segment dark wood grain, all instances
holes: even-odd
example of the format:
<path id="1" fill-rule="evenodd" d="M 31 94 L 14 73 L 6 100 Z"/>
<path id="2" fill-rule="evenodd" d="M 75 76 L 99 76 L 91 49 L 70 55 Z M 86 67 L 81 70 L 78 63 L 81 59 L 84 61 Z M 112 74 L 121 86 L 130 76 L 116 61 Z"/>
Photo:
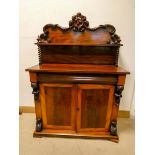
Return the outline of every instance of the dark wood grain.
<path id="1" fill-rule="evenodd" d="M 47 119 L 47 123 L 50 125 L 59 125 L 70 126 L 71 124 L 71 101 L 72 89 L 69 87 L 45 87 L 45 97 L 46 107 Z"/>
<path id="2" fill-rule="evenodd" d="M 72 30 L 63 31 L 56 26 L 55 27 L 54 29 L 52 25 L 45 30 L 48 32 L 48 36 L 47 41 L 49 43 L 62 43 L 62 45 L 65 44 L 73 44 L 71 43 L 78 44 L 96 44 L 94 43 L 101 44 L 108 44 L 110 42 L 111 38 L 109 32 L 103 30 L 105 29 L 100 28 L 94 31 L 85 30 L 84 32 L 75 32 Z"/>
<path id="3" fill-rule="evenodd" d="M 104 128 L 105 126 L 106 117 L 107 109 L 108 100 L 109 92 L 108 90 L 88 89 L 90 90 L 83 90 L 81 96 L 82 99 L 81 104 L 81 128 Z"/>
<path id="4" fill-rule="evenodd" d="M 47 63 L 60 63 L 81 64 L 96 64 L 111 65 L 115 65 L 117 62 L 116 56 L 118 47 L 116 46 L 77 46 L 71 45 L 73 46 L 64 45 L 66 46 L 59 45 L 57 46 L 39 46 L 39 60 L 40 64 Z"/>
<path id="5" fill-rule="evenodd" d="M 34 133 L 35 136 L 58 136 L 73 137 L 96 138 L 101 138 L 108 139 L 115 142 L 118 142 L 117 127 L 117 119 L 120 100 L 122 96 L 121 93 L 125 83 L 126 74 L 129 74 L 129 72 L 118 66 L 119 50 L 122 45 L 120 38 L 116 33 L 115 27 L 109 24 L 101 25 L 94 28 L 90 28 L 88 19 L 80 13 L 76 13 L 69 22 L 69 27 L 65 28 L 62 27 L 57 24 L 46 24 L 43 28 L 43 33 L 38 36 L 36 45 L 38 46 L 38 51 L 39 65 L 33 66 L 25 70 L 29 71 L 30 79 L 32 84 L 35 103 L 36 121 L 36 130 Z"/>
<path id="6" fill-rule="evenodd" d="M 43 73 L 39 73 L 38 76 L 38 82 L 55 83 L 72 83 L 76 84 L 81 83 L 88 83 L 109 84 L 117 84 L 117 76 L 115 75 L 97 75 L 91 74 L 93 75 L 89 74 L 90 75 L 85 74 L 79 75 L 81 74 L 76 74 L 72 75 L 68 74 L 57 74 Z"/>
<path id="7" fill-rule="evenodd" d="M 86 17 L 81 14 L 82 13 L 77 13 L 77 15 L 73 16 L 71 21 L 69 21 L 69 27 L 67 28 L 63 28 L 57 24 L 48 24 L 43 27 L 43 33 L 37 39 L 39 43 L 51 43 L 72 44 L 72 43 L 79 44 L 119 44 L 121 40 L 120 41 L 120 37 L 115 33 L 115 27 L 109 24 L 101 25 L 97 27 L 93 28 L 89 28 L 89 23 L 86 18 Z"/>
<path id="8" fill-rule="evenodd" d="M 68 84 L 42 84 L 40 85 L 41 93 L 41 102 L 42 112 L 43 122 L 44 128 L 67 130 L 75 130 L 75 96 L 74 85 Z"/>
<path id="9" fill-rule="evenodd" d="M 63 28 L 57 24 L 46 24 L 43 28 L 43 32 L 45 32 L 38 36 L 37 42 L 38 48 L 38 54 L 39 62 L 40 64 L 47 63 L 73 63 L 96 64 L 113 65 L 118 65 L 119 47 L 123 44 L 120 44 L 121 41 L 119 36 L 114 32 L 116 32 L 115 27 L 109 24 L 101 25 L 97 27 L 93 28 L 89 28 L 89 23 L 86 18 L 86 17 L 81 14 L 82 13 L 77 13 L 77 15 L 73 16 L 71 21 L 69 21 L 69 28 Z"/>
<path id="10" fill-rule="evenodd" d="M 96 132 L 107 131 L 108 131 L 109 126 L 110 122 L 110 118 L 112 110 L 114 86 L 110 85 L 106 85 L 88 84 L 80 84 L 82 85 L 78 85 L 78 106 L 79 110 L 77 118 L 78 118 L 77 124 L 78 126 L 78 132 L 88 131 L 93 133 L 91 134 L 96 134 Z"/>

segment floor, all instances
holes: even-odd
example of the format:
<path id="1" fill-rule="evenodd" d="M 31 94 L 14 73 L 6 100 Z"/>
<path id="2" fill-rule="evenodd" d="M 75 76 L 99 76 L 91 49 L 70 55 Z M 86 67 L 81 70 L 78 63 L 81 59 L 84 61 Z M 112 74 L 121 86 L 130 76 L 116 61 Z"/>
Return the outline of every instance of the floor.
<path id="1" fill-rule="evenodd" d="M 120 140 L 119 143 L 116 143 L 105 140 L 88 139 L 84 139 L 62 138 L 33 138 L 33 133 L 35 126 L 35 114 L 25 113 L 21 115 L 20 116 L 20 146 L 19 155 L 134 155 L 134 124 L 133 120 L 126 118 L 119 118 L 118 121 L 118 126 L 119 136 Z"/>

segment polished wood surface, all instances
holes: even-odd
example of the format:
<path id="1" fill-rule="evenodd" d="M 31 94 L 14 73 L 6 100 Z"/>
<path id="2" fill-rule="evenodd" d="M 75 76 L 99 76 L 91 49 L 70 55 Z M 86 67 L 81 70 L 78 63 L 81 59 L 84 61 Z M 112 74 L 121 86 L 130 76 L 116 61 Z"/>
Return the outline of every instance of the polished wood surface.
<path id="1" fill-rule="evenodd" d="M 40 72 L 57 73 L 91 73 L 95 74 L 93 73 L 100 74 L 129 74 L 129 72 L 118 66 L 118 67 L 111 65 L 98 65 L 82 64 L 43 64 L 41 65 L 36 65 L 27 69 L 26 70 L 26 71 L 35 72 Z"/>
<path id="2" fill-rule="evenodd" d="M 90 74 L 86 76 L 87 75 L 79 74 L 73 74 L 75 75 L 67 74 L 60 74 L 60 75 L 52 73 L 53 74 L 49 73 L 38 73 L 38 74 L 37 78 L 38 82 L 55 83 L 76 83 L 74 84 L 83 83 L 88 83 L 105 84 L 117 84 L 117 75 L 96 75 L 92 74 L 92 75 Z"/>
<path id="3" fill-rule="evenodd" d="M 111 110 L 112 112 L 113 97 L 114 87 L 111 85 L 106 85 L 88 84 L 80 84 L 82 85 L 78 85 L 78 110 L 79 108 L 77 125 L 78 129 L 77 132 L 88 131 L 94 133 L 95 131 L 95 133 L 99 131 L 108 131 L 110 122 Z"/>
<path id="4" fill-rule="evenodd" d="M 70 126 L 71 124 L 71 96 L 72 90 L 71 88 L 63 87 L 64 88 L 56 87 L 45 87 L 45 99 L 46 105 L 47 119 L 47 123 L 53 125 L 59 125 Z M 62 99 L 63 97 L 63 101 Z"/>
<path id="5" fill-rule="evenodd" d="M 43 122 L 44 128 L 59 129 L 65 130 L 63 129 L 75 130 L 75 96 L 74 85 L 68 84 L 40 84 L 41 96 L 41 104 L 42 110 Z"/>
<path id="6" fill-rule="evenodd" d="M 117 65 L 118 63 L 119 48 L 122 46 L 120 38 L 116 33 L 116 31 L 115 27 L 109 24 L 103 25 L 93 28 L 89 28 L 89 23 L 86 18 L 86 17 L 81 14 L 82 13 L 77 13 L 69 22 L 69 26 L 68 28 L 64 28 L 60 26 L 57 24 L 46 24 L 43 28 L 43 33 L 38 36 L 36 45 L 38 45 L 39 64 L 48 63 L 72 63 L 79 64 L 77 63 L 86 64 L 94 64 L 113 65 Z"/>
<path id="7" fill-rule="evenodd" d="M 93 28 L 89 28 L 89 23 L 87 20 L 87 18 L 80 13 L 77 13 L 77 14 L 73 16 L 71 20 L 69 22 L 69 26 L 68 28 L 64 28 L 60 26 L 57 24 L 46 24 L 43 28 L 43 32 L 45 32 L 38 36 L 38 43 L 54 43 L 63 45 L 64 44 L 108 44 L 118 44 L 121 42 L 120 37 L 114 32 L 116 32 L 115 27 L 109 24 L 103 25 Z"/>
<path id="8" fill-rule="evenodd" d="M 129 72 L 118 66 L 119 48 L 122 46 L 120 38 L 116 33 L 115 27 L 109 24 L 101 25 L 94 28 L 90 28 L 86 17 L 79 13 L 77 13 L 69 22 L 69 28 L 64 28 L 56 24 L 46 24 L 43 28 L 43 33 L 38 36 L 36 45 L 38 46 L 38 52 L 39 64 L 26 69 L 29 72 L 32 90 L 33 96 L 34 94 L 36 118 L 36 129 L 33 136 L 60 136 L 94 138 L 101 138 L 108 139 L 112 141 L 118 142 L 117 127 L 117 119 L 120 101 L 122 96 L 122 92 L 124 88 L 125 80 L 126 76 Z"/>
<path id="9" fill-rule="evenodd" d="M 117 46 L 100 46 L 102 45 L 96 46 L 88 46 L 74 45 L 70 46 L 66 45 L 65 46 L 61 45 L 53 46 L 54 45 L 44 46 L 39 45 L 39 58 L 40 64 L 47 63 L 63 63 L 82 64 L 96 64 L 111 65 L 115 65 L 117 62 L 117 54 L 119 47 Z"/>
<path id="10" fill-rule="evenodd" d="M 34 72 L 29 72 L 30 80 L 32 82 L 37 82 L 37 74 Z"/>
<path id="11" fill-rule="evenodd" d="M 99 29 L 95 31 L 84 30 L 86 31 L 82 33 L 75 32 L 71 30 L 63 31 L 61 29 L 55 28 L 57 29 L 53 29 L 50 27 L 45 31 L 48 31 L 48 42 L 55 43 L 67 44 L 85 44 L 89 45 L 90 44 L 108 44 L 106 43 L 110 42 L 111 38 L 110 34 L 102 29 Z"/>
<path id="12" fill-rule="evenodd" d="M 71 138 L 78 138 L 93 139 L 107 140 L 118 143 L 119 141 L 119 137 L 117 136 L 113 136 L 111 135 L 107 132 L 97 132 L 97 134 L 95 135 L 88 132 L 86 132 L 78 134 L 73 132 L 71 133 L 67 131 L 60 134 L 60 131 L 58 130 L 52 131 L 48 129 L 45 129 L 41 132 L 34 132 L 33 136 L 36 137 L 40 138 L 43 137 L 61 137 L 66 138 L 64 137 Z"/>
<path id="13" fill-rule="evenodd" d="M 125 83 L 126 75 L 119 75 L 118 78 L 118 85 L 124 85 Z"/>

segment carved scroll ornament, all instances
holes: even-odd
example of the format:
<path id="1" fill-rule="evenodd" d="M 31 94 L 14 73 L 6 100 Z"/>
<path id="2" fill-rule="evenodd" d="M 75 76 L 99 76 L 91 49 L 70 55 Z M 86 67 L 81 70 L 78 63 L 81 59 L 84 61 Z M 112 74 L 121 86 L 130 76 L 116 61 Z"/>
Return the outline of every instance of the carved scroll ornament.
<path id="1" fill-rule="evenodd" d="M 39 96 L 39 87 L 37 83 L 31 83 L 32 90 L 33 88 L 32 94 L 34 94 L 34 100 L 38 100 Z"/>
<path id="2" fill-rule="evenodd" d="M 38 132 L 42 131 L 43 126 L 42 125 L 42 119 L 38 118 L 36 120 L 36 132 Z"/>
<path id="3" fill-rule="evenodd" d="M 114 136 L 117 136 L 117 122 L 116 121 L 112 121 L 110 127 L 110 134 Z"/>
<path id="4" fill-rule="evenodd" d="M 116 86 L 115 93 L 115 102 L 118 106 L 119 105 L 121 97 L 122 97 L 122 92 L 124 88 L 124 86 Z"/>

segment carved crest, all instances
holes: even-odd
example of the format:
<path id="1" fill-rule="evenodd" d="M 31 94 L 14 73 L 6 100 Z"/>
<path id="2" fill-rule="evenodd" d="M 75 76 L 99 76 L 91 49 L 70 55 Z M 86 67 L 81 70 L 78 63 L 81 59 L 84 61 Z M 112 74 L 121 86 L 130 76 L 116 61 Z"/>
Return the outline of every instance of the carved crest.
<path id="1" fill-rule="evenodd" d="M 62 37 L 65 41 L 65 39 L 71 42 L 72 42 L 72 39 L 74 40 L 75 38 L 69 38 L 74 35 L 73 32 L 73 31 L 80 32 L 88 31 L 86 32 L 90 33 L 90 39 L 91 41 L 93 37 L 91 32 L 96 32 L 94 31 L 102 30 L 102 33 L 105 32 L 104 34 L 106 37 L 107 33 L 109 37 L 110 35 L 110 40 L 108 36 L 107 39 L 107 40 L 101 44 L 120 44 L 121 41 L 119 36 L 115 33 L 116 30 L 114 26 L 109 24 L 101 25 L 97 26 L 99 27 L 91 28 L 89 27 L 89 23 L 87 20 L 86 16 L 83 16 L 80 12 L 75 15 L 71 17 L 73 18 L 69 21 L 69 27 L 65 28 L 60 26 L 57 24 L 46 24 L 43 28 L 43 32 L 45 33 L 40 34 L 37 39 L 38 43 L 51 43 L 56 40 L 61 40 Z M 59 30 L 61 32 L 57 34 L 51 32 L 57 31 Z M 101 40 L 105 37 L 104 36 L 100 36 Z M 98 35 L 94 33 L 93 35 Z"/>
<path id="2" fill-rule="evenodd" d="M 89 24 L 89 22 L 85 19 L 87 18 L 80 13 L 75 14 L 77 15 L 72 16 L 72 20 L 69 21 L 69 26 L 71 29 L 72 27 L 74 31 L 80 31 L 81 32 L 85 30 L 85 28 L 88 28 Z"/>

